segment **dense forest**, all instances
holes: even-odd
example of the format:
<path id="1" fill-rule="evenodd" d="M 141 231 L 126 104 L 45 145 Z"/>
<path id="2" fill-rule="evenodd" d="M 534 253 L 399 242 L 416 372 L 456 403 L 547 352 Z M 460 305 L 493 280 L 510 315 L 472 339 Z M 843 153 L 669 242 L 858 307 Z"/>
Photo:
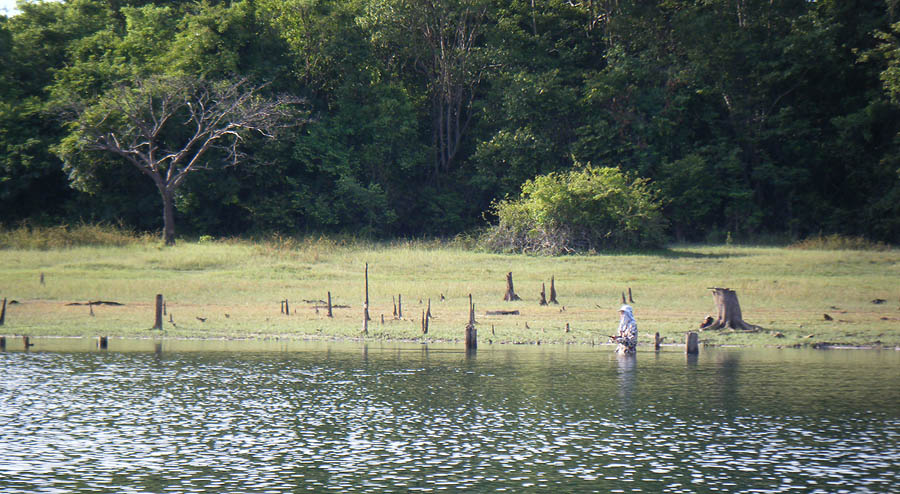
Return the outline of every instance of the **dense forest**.
<path id="1" fill-rule="evenodd" d="M 172 191 L 179 234 L 224 236 L 280 233 L 348 232 L 379 236 L 452 235 L 485 225 L 496 202 L 517 195 L 527 180 L 582 164 L 616 168 L 643 179 L 660 193 L 668 235 L 679 242 L 769 238 L 794 239 L 820 233 L 840 233 L 900 244 L 900 44 L 899 1 L 816 0 L 262 0 L 222 1 L 70 0 L 19 4 L 20 14 L 0 18 L 0 217 L 2 225 L 110 222 L 141 230 L 161 230 L 163 218 L 160 189 L 123 155 L 78 145 L 86 117 L 105 125 L 126 125 L 95 111 L 119 89 L 165 77 L 243 83 L 255 101 L 289 97 L 293 120 L 267 139 L 268 132 L 247 133 L 198 157 L 198 164 Z M 190 116 L 178 121 L 190 132 Z"/>

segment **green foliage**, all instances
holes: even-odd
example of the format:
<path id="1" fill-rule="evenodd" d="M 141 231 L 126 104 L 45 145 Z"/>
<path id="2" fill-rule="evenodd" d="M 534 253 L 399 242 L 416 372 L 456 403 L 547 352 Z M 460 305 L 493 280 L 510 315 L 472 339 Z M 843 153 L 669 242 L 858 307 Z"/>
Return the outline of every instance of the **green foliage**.
<path id="1" fill-rule="evenodd" d="M 534 178 L 523 185 L 521 195 L 516 200 L 501 200 L 494 205 L 493 212 L 499 219 L 499 223 L 486 234 L 485 240 L 492 250 L 537 253 L 553 255 L 609 249 L 627 249 L 659 247 L 663 241 L 665 224 L 657 191 L 647 180 L 634 177 L 615 168 L 588 166 L 565 173 L 552 173 Z"/>
<path id="2" fill-rule="evenodd" d="M 530 177 L 570 170 L 573 162 L 608 163 L 658 185 L 672 235 L 680 241 L 702 241 L 732 233 L 736 243 L 768 236 L 797 239 L 820 231 L 900 243 L 900 23 L 896 23 L 896 2 L 675 0 L 610 2 L 453 0 L 438 3 L 416 0 L 202 0 L 197 2 L 68 0 L 22 3 L 20 15 L 0 19 L 0 206 L 8 222 L 120 221 L 139 230 L 160 228 L 158 220 L 145 212 L 159 197 L 111 158 L 95 154 L 77 156 L 82 165 L 67 178 L 61 160 L 48 150 L 66 148 L 71 133 L 49 109 L 71 104 L 92 105 L 112 88 L 146 76 L 202 76 L 210 81 L 245 76 L 254 82 L 273 81 L 264 96 L 286 93 L 307 97 L 314 120 L 272 142 L 246 138 L 241 149 L 262 166 L 191 176 L 176 197 L 178 221 L 195 234 L 228 235 L 311 232 L 365 232 L 380 235 L 454 234 L 474 227 L 496 199 L 515 194 Z"/>

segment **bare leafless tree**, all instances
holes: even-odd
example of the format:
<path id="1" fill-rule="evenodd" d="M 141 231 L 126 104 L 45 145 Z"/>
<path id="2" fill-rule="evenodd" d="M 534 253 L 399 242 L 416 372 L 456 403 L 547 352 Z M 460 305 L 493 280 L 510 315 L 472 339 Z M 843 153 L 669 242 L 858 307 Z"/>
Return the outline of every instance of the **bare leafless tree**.
<path id="1" fill-rule="evenodd" d="M 168 246 L 175 243 L 174 199 L 176 191 L 190 174 L 199 170 L 239 165 L 247 160 L 240 146 L 247 136 L 254 133 L 270 138 L 281 128 L 298 124 L 302 119 L 299 109 L 302 102 L 300 98 L 288 95 L 266 98 L 260 94 L 265 85 L 253 85 L 245 78 L 227 81 L 211 81 L 187 76 L 153 76 L 114 88 L 90 105 L 73 105 L 68 109 L 73 131 L 59 149 L 69 169 L 76 169 L 80 166 L 78 158 L 80 151 L 104 151 L 119 156 L 153 180 L 161 196 L 163 204 L 164 241 Z"/>

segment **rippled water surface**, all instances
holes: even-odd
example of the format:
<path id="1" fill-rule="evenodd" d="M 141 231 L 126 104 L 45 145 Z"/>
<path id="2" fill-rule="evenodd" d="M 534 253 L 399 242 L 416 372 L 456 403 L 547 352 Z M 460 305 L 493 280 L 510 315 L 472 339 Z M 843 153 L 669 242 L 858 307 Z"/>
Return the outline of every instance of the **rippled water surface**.
<path id="1" fill-rule="evenodd" d="M 633 359 L 619 359 L 606 347 L 484 347 L 474 357 L 447 346 L 378 346 L 348 343 L 282 343 L 110 341 L 109 350 L 97 351 L 85 340 L 39 341 L 32 350 L 0 352 L 0 493 L 273 492 L 595 492 L 900 492 L 900 351 L 707 350 L 694 360 L 677 351 L 643 352 Z"/>

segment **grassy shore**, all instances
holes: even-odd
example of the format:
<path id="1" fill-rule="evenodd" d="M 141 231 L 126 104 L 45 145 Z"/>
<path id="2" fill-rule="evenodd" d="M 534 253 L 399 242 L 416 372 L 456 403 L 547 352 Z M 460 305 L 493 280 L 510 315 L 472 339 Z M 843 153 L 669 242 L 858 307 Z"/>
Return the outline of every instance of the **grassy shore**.
<path id="1" fill-rule="evenodd" d="M 0 298 L 11 300 L 0 335 L 152 337 L 155 294 L 164 294 L 167 302 L 165 338 L 357 338 L 435 341 L 463 341 L 470 293 L 475 301 L 480 343 L 605 343 L 616 327 L 621 294 L 631 287 L 641 344 L 650 344 L 657 330 L 670 343 L 682 342 L 684 335 L 715 309 L 708 287 L 729 287 L 737 291 L 746 322 L 764 327 L 760 332 L 704 331 L 700 342 L 717 345 L 785 346 L 823 344 L 900 347 L 900 251 L 806 250 L 764 247 L 698 246 L 674 247 L 659 253 L 576 256 L 550 258 L 480 253 L 438 243 L 410 242 L 377 245 L 320 240 L 228 241 L 184 242 L 168 249 L 146 240 L 123 245 L 99 247 L 21 248 L 10 247 L 0 250 Z M 361 334 L 364 291 L 363 272 L 368 262 L 371 320 L 367 337 Z M 548 288 L 554 276 L 560 305 L 538 306 L 542 282 Z M 506 272 L 512 272 L 520 302 L 503 302 Z M 421 318 L 430 298 L 433 317 L 427 336 L 421 333 Z M 335 309 L 331 319 L 322 306 L 330 290 L 334 304 L 350 307 Z M 121 306 L 67 305 L 99 300 L 119 302 Z M 394 299 L 402 295 L 402 319 L 393 317 Z M 518 310 L 519 315 L 489 316 L 485 311 Z M 281 314 L 281 300 L 289 300 L 291 315 Z"/>

